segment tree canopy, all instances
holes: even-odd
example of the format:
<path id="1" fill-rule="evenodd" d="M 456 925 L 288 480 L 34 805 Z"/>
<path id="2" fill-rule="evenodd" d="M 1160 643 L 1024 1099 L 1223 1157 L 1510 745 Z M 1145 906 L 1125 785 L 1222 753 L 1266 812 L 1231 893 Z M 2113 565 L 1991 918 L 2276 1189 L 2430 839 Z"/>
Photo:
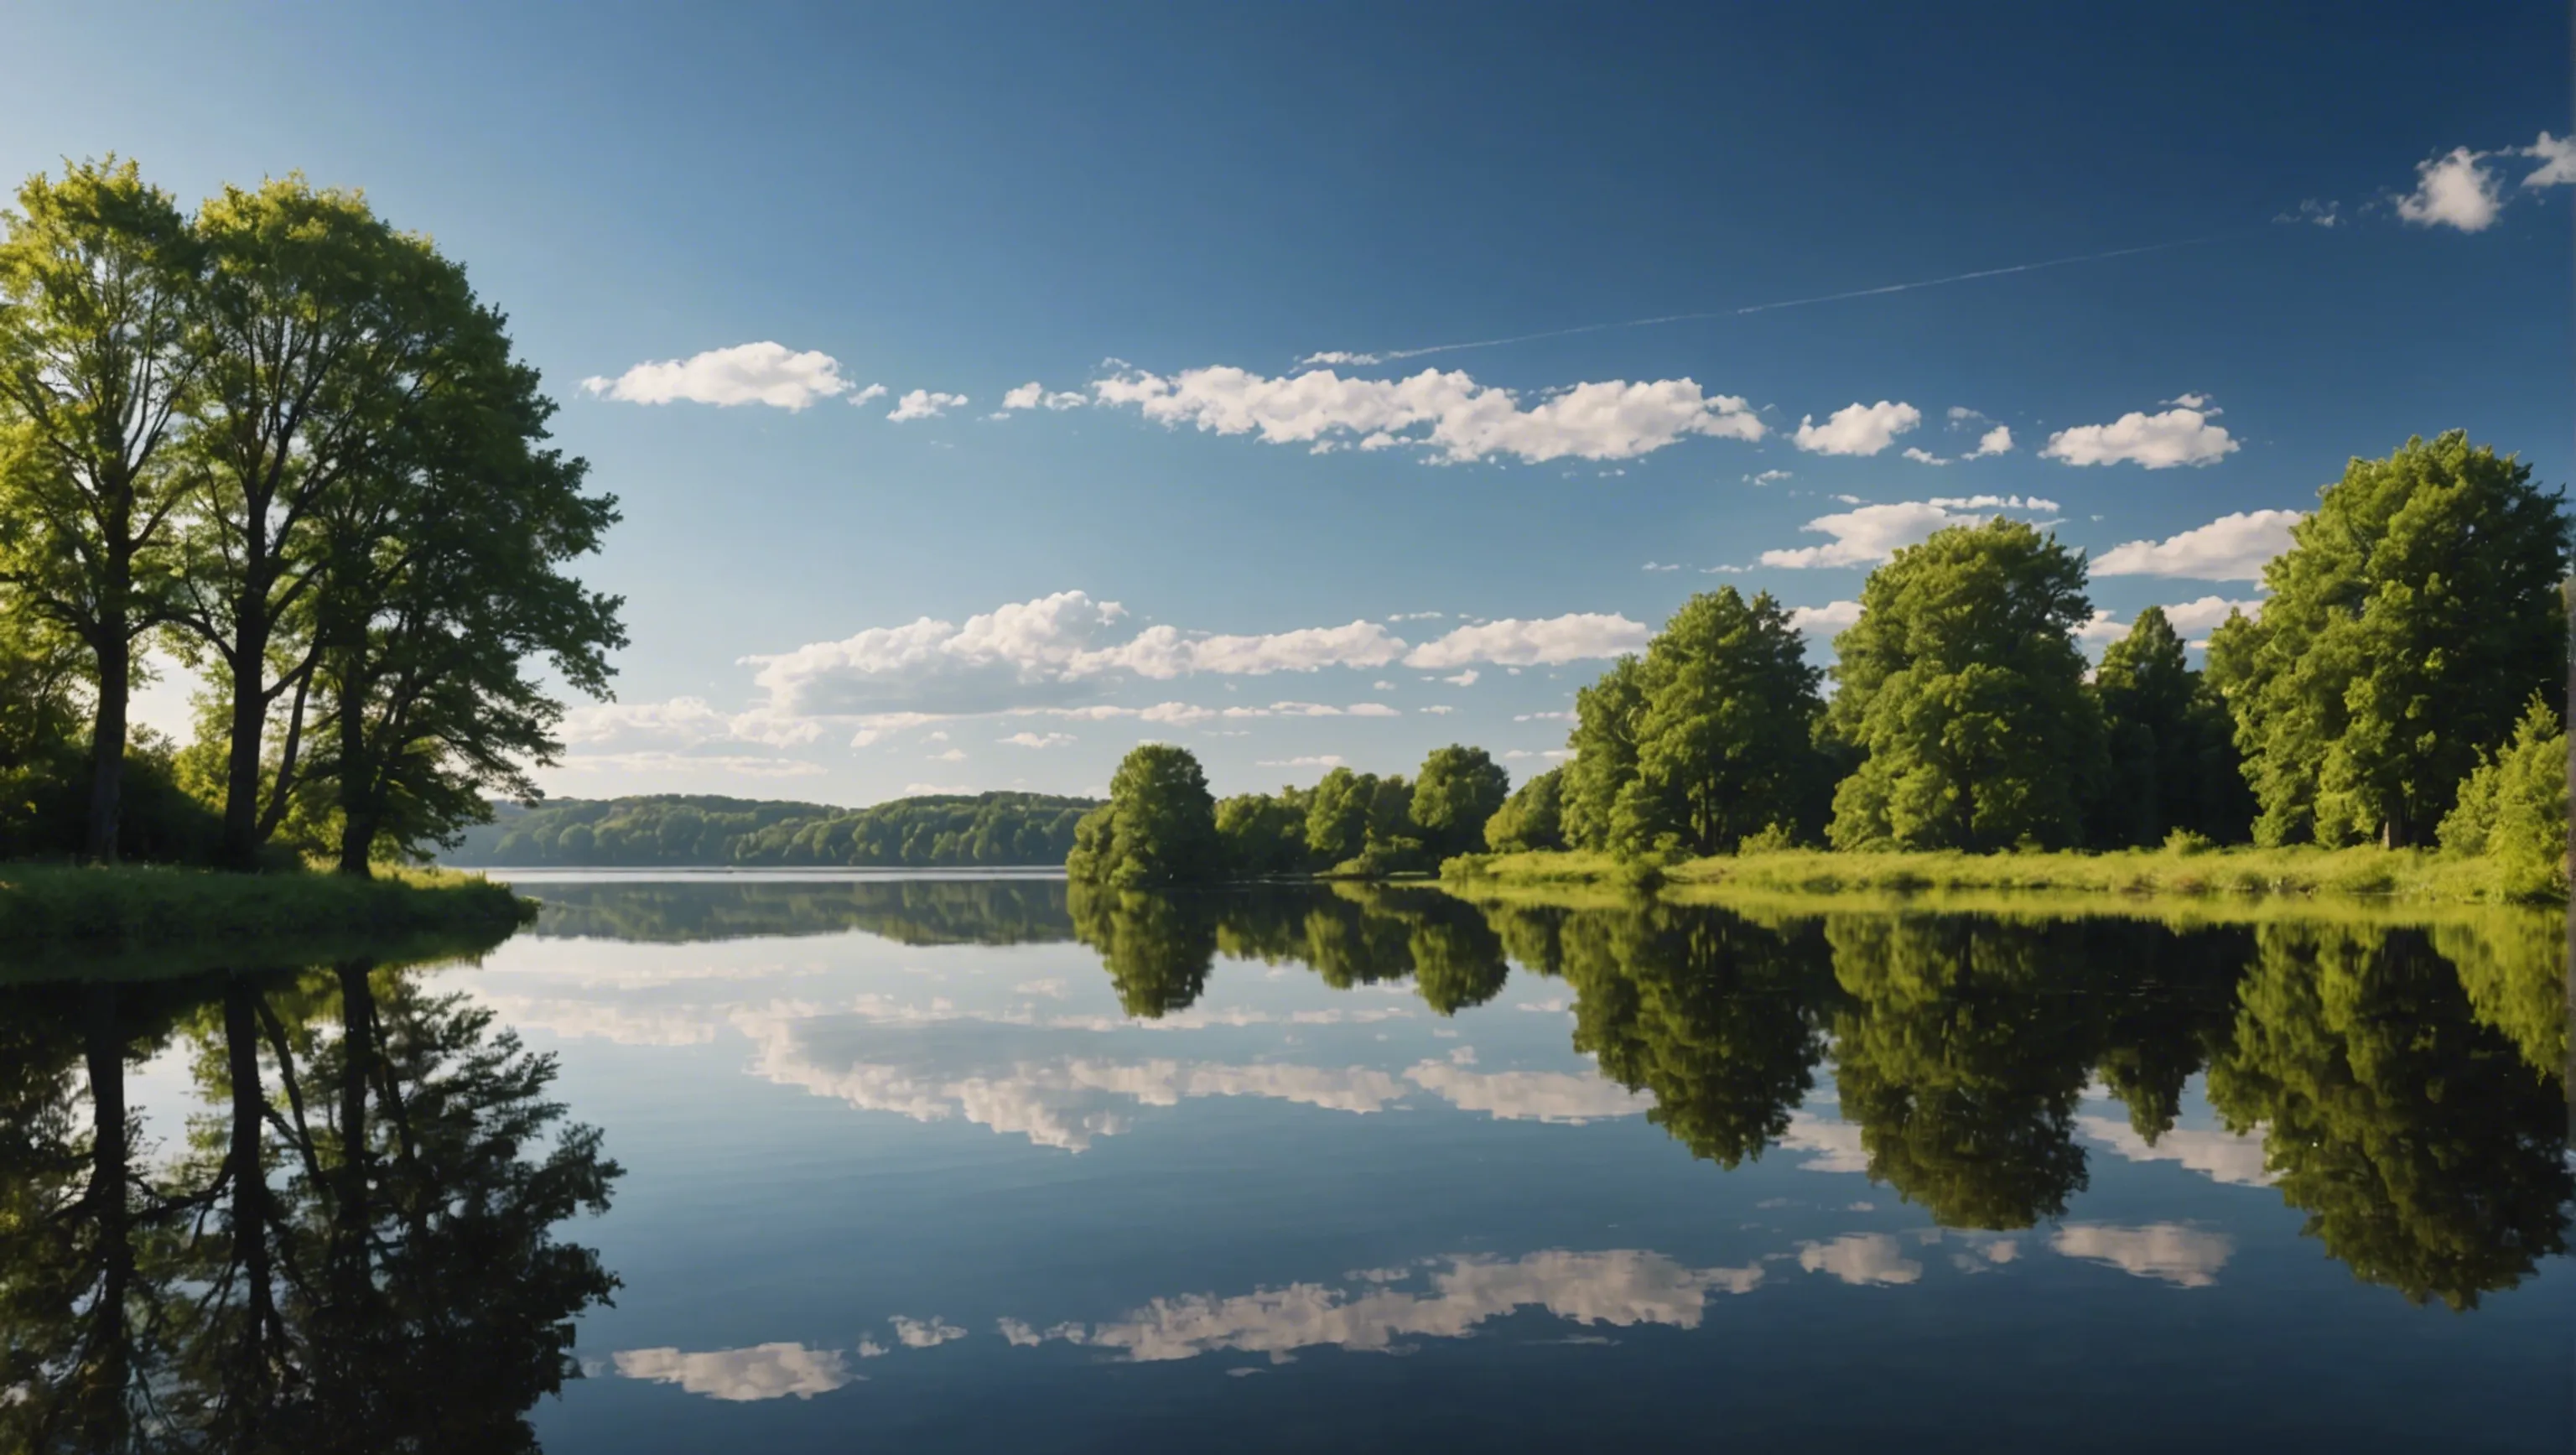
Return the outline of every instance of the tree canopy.
<path id="1" fill-rule="evenodd" d="M 2569 567 L 2570 524 L 2559 493 L 2535 486 L 2530 466 L 2452 431 L 2428 441 L 2416 436 L 2383 460 L 2352 459 L 2340 480 L 2321 489 L 2318 508 L 2292 528 L 2293 545 L 2263 570 L 2269 594 L 2258 616 L 2232 618 L 2211 638 L 2210 671 L 2227 701 L 2260 811 L 2254 835 L 2266 845 L 2311 840 L 2333 846 L 2373 838 L 2398 847 L 2430 838 L 2483 751 L 2503 744 L 2533 693 L 2559 689 L 2568 630 L 2557 590 Z"/>
<path id="2" fill-rule="evenodd" d="M 1866 755 L 1835 792 L 1831 838 L 1836 846 L 2003 850 L 2028 839 L 2053 848 L 2080 843 L 2085 798 L 2102 773 L 2100 714 L 2083 686 L 2086 664 L 2070 633 L 2091 616 L 2082 557 L 2028 524 L 1997 518 L 1979 526 L 1952 527 L 1897 553 L 1864 584 L 1861 618 L 1835 640 L 1837 692 L 1824 719 L 1831 735 Z"/>
<path id="3" fill-rule="evenodd" d="M 1148 742 L 1130 751 L 1112 779 L 1110 801 L 1080 819 L 1066 864 L 1069 878 L 1127 890 L 1199 883 L 1219 877 L 1222 869 L 1213 802 L 1198 761 L 1185 748 Z"/>

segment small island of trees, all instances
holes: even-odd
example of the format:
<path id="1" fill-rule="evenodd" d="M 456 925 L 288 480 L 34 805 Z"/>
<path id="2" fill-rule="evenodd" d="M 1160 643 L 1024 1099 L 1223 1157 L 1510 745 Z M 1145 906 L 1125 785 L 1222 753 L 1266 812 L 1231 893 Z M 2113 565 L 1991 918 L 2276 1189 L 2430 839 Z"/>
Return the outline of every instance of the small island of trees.
<path id="1" fill-rule="evenodd" d="M 2093 620 L 2084 556 L 2037 527 L 2004 519 L 1943 530 L 1874 570 L 1829 670 L 1809 666 L 1789 612 L 1771 596 L 1724 588 L 1689 599 L 1647 646 L 1578 692 L 1566 763 L 1516 788 L 1484 749 L 1453 745 L 1434 752 L 1412 782 L 1337 767 L 1315 787 L 1214 799 L 1186 749 L 1150 743 L 1129 754 L 1106 804 L 1082 819 L 1066 869 L 1081 883 L 1138 888 L 1299 875 L 1483 870 L 1482 852 L 1593 851 L 1645 872 L 1681 859 L 1823 845 L 1844 853 L 2199 850 L 2228 845 L 2441 849 L 2485 865 L 2485 880 L 2504 897 L 2564 895 L 2567 738 L 2553 702 L 2566 672 L 2570 524 L 2559 493 L 2534 486 L 2530 466 L 2452 432 L 2347 467 L 2267 570 L 2259 615 L 2234 614 L 2212 634 L 2201 670 L 2162 609 L 2151 607 L 2090 667 L 2075 633 Z"/>

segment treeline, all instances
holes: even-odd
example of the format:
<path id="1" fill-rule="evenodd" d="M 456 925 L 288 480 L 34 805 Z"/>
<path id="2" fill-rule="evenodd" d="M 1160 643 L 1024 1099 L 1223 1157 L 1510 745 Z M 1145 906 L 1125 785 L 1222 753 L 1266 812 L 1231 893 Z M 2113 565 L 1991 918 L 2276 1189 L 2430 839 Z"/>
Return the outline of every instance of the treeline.
<path id="1" fill-rule="evenodd" d="M 191 213 L 115 158 L 30 179 L 0 223 L 0 852 L 203 861 L 241 870 L 321 855 L 353 875 L 486 818 L 488 796 L 534 797 L 530 768 L 553 761 L 561 707 L 528 669 L 535 661 L 573 692 L 604 696 L 621 605 L 564 574 L 617 519 L 613 498 L 584 493 L 586 465 L 547 445 L 552 403 L 458 263 L 378 217 L 358 193 L 317 188 L 296 177 L 224 189 Z M 175 745 L 132 730 L 127 713 L 144 649 L 155 645 L 185 661 L 207 681 L 194 742 Z"/>
<path id="2" fill-rule="evenodd" d="M 2422 929 L 2320 922 L 2185 928 L 2121 919 L 2007 921 L 1969 916 L 1763 915 L 1647 900 L 1597 911 L 1467 902 L 1439 892 L 1364 885 L 1165 894 L 1098 888 L 1074 881 L 1068 901 L 1076 936 L 1095 949 L 1129 1013 L 1156 1018 L 1192 1007 L 1220 957 L 1305 966 L 1336 988 L 1404 981 L 1439 1015 L 1494 1001 L 1517 970 L 1559 982 L 1571 993 L 1574 1048 L 1595 1058 L 1602 1076 L 1654 1099 L 1647 1117 L 1697 1156 L 1728 1167 L 1765 1155 L 1828 1076 L 1872 1177 L 1947 1226 L 2011 1230 L 2064 1214 L 2090 1177 L 2077 1119 L 2089 1086 L 2105 1086 L 2150 1148 L 2174 1130 L 2194 1076 L 2228 1131 L 2261 1135 L 2266 1175 L 2335 1258 L 2412 1299 L 2463 1308 L 2519 1283 L 2566 1246 L 2565 1201 L 2576 1189 L 2564 1152 L 2565 1026 L 2556 924 L 2504 912 L 2481 924 Z"/>
<path id="3" fill-rule="evenodd" d="M 1592 849 L 1639 861 L 1821 843 L 1843 850 L 2103 849 L 2224 843 L 2442 846 L 2495 860 L 2511 893 L 2563 892 L 2566 736 L 2553 704 L 2565 667 L 2570 526 L 2560 494 L 2533 486 L 2530 467 L 2451 433 L 2348 468 L 2267 568 L 2260 615 L 2234 614 L 2212 634 L 2203 672 L 2162 610 L 2150 606 L 2091 668 L 2075 635 L 2094 620 L 2084 556 L 2034 526 L 2003 519 L 1941 531 L 1873 571 L 1829 671 L 1808 665 L 1801 635 L 1780 602 L 1726 588 L 1690 599 L 1648 645 L 1578 693 L 1569 762 L 1505 795 L 1503 775 L 1480 749 L 1442 748 L 1415 787 L 1338 770 L 1315 790 L 1214 801 L 1185 750 L 1150 745 L 1131 754 L 1067 863 L 1076 878 L 1132 886 L 1313 871 L 1387 872 L 1473 849 Z"/>
<path id="4" fill-rule="evenodd" d="M 507 809 L 497 822 L 466 832 L 443 861 L 461 867 L 638 867 L 671 866 L 816 867 L 993 867 L 1061 864 L 1074 846 L 1076 824 L 1097 800 L 1015 792 L 911 797 L 855 810 L 799 802 L 748 800 L 708 795 L 660 795 L 601 800 L 556 800 L 525 809 Z"/>

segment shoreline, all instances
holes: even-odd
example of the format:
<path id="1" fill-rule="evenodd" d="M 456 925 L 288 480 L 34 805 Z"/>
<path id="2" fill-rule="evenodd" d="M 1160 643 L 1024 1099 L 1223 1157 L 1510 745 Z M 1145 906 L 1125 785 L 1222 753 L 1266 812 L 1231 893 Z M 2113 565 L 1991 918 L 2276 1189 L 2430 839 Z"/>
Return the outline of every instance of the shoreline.
<path id="1" fill-rule="evenodd" d="M 369 944 L 427 937 L 493 944 L 534 917 L 536 904 L 500 883 L 451 871 L 401 871 L 365 880 L 315 872 L 241 874 L 157 866 L 88 866 L 19 862 L 0 865 L 0 966 L 14 972 L 51 963 L 140 954 L 157 959 L 182 950 L 186 959 L 247 949 L 265 955 L 297 946 L 361 948 Z"/>

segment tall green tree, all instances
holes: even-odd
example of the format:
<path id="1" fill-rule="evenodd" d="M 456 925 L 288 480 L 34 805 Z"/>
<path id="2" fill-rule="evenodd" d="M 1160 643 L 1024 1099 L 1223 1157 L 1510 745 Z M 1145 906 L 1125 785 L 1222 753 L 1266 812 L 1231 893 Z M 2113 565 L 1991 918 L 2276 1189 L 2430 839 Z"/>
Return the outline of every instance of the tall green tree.
<path id="1" fill-rule="evenodd" d="M 2028 524 L 1998 518 L 1979 526 L 1954 526 L 1896 554 L 1864 584 L 1861 618 L 1836 639 L 1838 690 L 1826 714 L 1827 732 L 1867 755 L 1836 792 L 1830 838 L 1841 849 L 1876 845 L 1994 851 L 2028 839 L 2057 848 L 2080 840 L 2085 793 L 2099 777 L 2102 752 L 2098 712 L 2084 688 L 2085 662 L 2070 633 L 2090 616 L 2083 557 Z"/>
<path id="2" fill-rule="evenodd" d="M 1509 774 L 1482 748 L 1451 745 L 1433 750 L 1427 757 L 1414 784 L 1408 808 L 1409 818 L 1433 856 L 1444 857 L 1473 851 L 1483 845 L 1487 824 L 1510 795 Z"/>
<path id="3" fill-rule="evenodd" d="M 1131 750 L 1112 779 L 1110 802 L 1084 816 L 1077 828 L 1075 846 L 1065 863 L 1069 878 L 1124 890 L 1208 882 L 1222 871 L 1222 853 L 1216 830 L 1214 803 L 1195 755 L 1175 745 L 1148 743 Z"/>
<path id="4" fill-rule="evenodd" d="M 1635 773 L 1616 791 L 1611 814 L 1610 843 L 1625 854 L 1670 848 L 1701 854 L 1732 851 L 1743 838 L 1775 824 L 1794 826 L 1813 817 L 1808 806 L 1820 797 L 1825 764 L 1812 742 L 1815 722 L 1822 709 L 1818 671 L 1804 660 L 1804 641 L 1785 610 L 1766 592 L 1747 601 L 1733 586 L 1691 597 L 1650 644 L 1641 669 L 1641 711 L 1635 720 Z"/>
<path id="5" fill-rule="evenodd" d="M 1563 848 L 1562 803 L 1564 769 L 1554 767 L 1525 781 L 1486 824 L 1485 838 L 1488 849 L 1502 853 Z"/>
<path id="6" fill-rule="evenodd" d="M 1302 872 L 1310 862 L 1305 830 L 1305 795 L 1290 787 L 1275 795 L 1255 793 L 1228 797 L 1216 805 L 1216 827 L 1229 877 L 1241 879 L 1279 876 Z"/>
<path id="7" fill-rule="evenodd" d="M 554 761 L 561 706 L 528 675 L 528 663 L 543 657 L 557 680 L 591 696 L 607 695 L 607 651 L 624 644 L 616 599 L 590 592 L 561 568 L 595 549 L 616 515 L 614 499 L 582 494 L 586 464 L 543 446 L 554 405 L 539 392 L 536 372 L 512 360 L 501 317 L 476 303 L 460 268 L 428 257 L 417 282 L 422 333 L 440 340 L 423 360 L 413 402 L 370 462 L 324 496 L 316 512 L 322 550 L 313 600 L 320 740 L 298 786 L 336 818 L 339 871 L 363 876 L 380 847 L 453 841 L 460 828 L 488 817 L 487 795 L 535 798 L 529 767 Z M 695 850 L 696 824 L 665 850 L 680 858 Z"/>
<path id="8" fill-rule="evenodd" d="M 2107 648 L 2093 679 L 2110 763 L 2096 801 L 2095 841 L 2107 847 L 2159 844 L 2174 830 L 2188 830 L 2218 841 L 2240 841 L 2246 834 L 2252 812 L 2224 703 L 2202 674 L 2188 667 L 2184 644 L 2159 606 L 2142 609 L 2127 635 Z"/>
<path id="9" fill-rule="evenodd" d="M 2231 617 L 2211 638 L 2210 673 L 2225 695 L 2260 811 L 2254 834 L 2266 845 L 2308 840 L 2335 846 L 2373 837 L 2390 846 L 2415 845 L 2431 835 L 2482 752 L 2503 744 L 2532 694 L 2557 689 L 2568 638 L 2557 587 L 2569 568 L 2570 525 L 2560 492 L 2539 489 L 2528 465 L 2451 431 L 2429 442 L 2417 436 L 2383 460 L 2352 459 L 2341 480 L 2321 489 L 2318 509 L 2292 528 L 2292 546 L 2264 568 L 2269 595 L 2259 617 Z"/>
<path id="10" fill-rule="evenodd" d="M 288 178 L 250 190 L 230 187 L 200 208 L 196 230 L 207 256 L 198 348 L 206 361 L 188 405 L 185 603 L 177 613 L 188 642 L 225 694 L 223 861 L 249 869 L 291 807 L 321 641 L 314 615 L 330 544 L 325 509 L 384 469 L 405 442 L 414 411 L 433 393 L 456 314 L 439 306 L 452 271 L 423 239 L 398 233 L 375 216 L 361 197 Z M 272 717 L 283 733 L 274 761 L 265 753 Z"/>
<path id="11" fill-rule="evenodd" d="M 1622 657 L 1596 681 L 1576 693 L 1576 722 L 1566 745 L 1575 755 L 1566 768 L 1562 795 L 1562 831 L 1569 848 L 1596 850 L 1610 848 L 1614 810 L 1619 792 L 1634 777 L 1638 751 L 1637 739 L 1644 708 L 1643 661 L 1635 656 Z"/>
<path id="12" fill-rule="evenodd" d="M 2568 891 L 2566 868 L 2569 814 L 2568 737 L 2548 703 L 2534 697 L 2509 744 L 2481 762 L 2460 787 L 2456 804 L 2437 830 L 2444 850 L 2486 859 L 2495 866 L 2502 890 L 2511 897 L 2564 904 Z"/>
<path id="13" fill-rule="evenodd" d="M 18 211 L 0 216 L 0 580 L 9 590 L 8 610 L 51 624 L 76 641 L 89 660 L 92 694 L 88 799 L 81 841 L 86 857 L 115 860 L 136 642 L 168 619 L 175 511 L 185 492 L 172 447 L 179 405 L 196 382 L 204 345 L 195 318 L 200 253 L 186 219 L 170 195 L 141 181 L 136 163 L 107 160 L 68 164 L 60 181 L 37 175 L 18 191 Z"/>

